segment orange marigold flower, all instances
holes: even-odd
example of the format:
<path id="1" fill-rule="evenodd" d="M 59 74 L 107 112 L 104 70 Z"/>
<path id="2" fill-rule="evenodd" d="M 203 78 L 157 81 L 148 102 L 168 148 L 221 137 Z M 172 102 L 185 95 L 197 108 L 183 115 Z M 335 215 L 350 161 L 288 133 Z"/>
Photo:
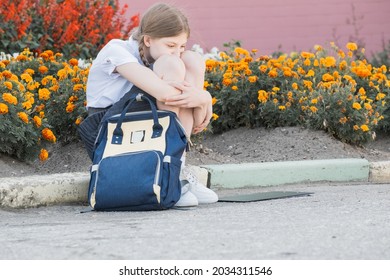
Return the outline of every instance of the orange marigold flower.
<path id="1" fill-rule="evenodd" d="M 41 74 L 43 74 L 47 73 L 49 69 L 45 66 L 43 65 L 38 68 L 40 69 L 38 69 Z"/>
<path id="2" fill-rule="evenodd" d="M 76 84 L 75 86 L 74 84 L 73 91 L 77 91 L 82 90 L 84 89 L 84 85 L 82 84 Z"/>
<path id="3" fill-rule="evenodd" d="M 258 93 L 258 98 L 259 102 L 265 103 L 266 102 L 267 102 L 269 94 L 265 91 L 263 90 L 259 90 Z"/>
<path id="4" fill-rule="evenodd" d="M 345 124 L 348 120 L 347 117 L 343 117 L 339 119 L 339 121 L 341 124 Z"/>
<path id="5" fill-rule="evenodd" d="M 69 60 L 69 64 L 73 66 L 78 66 L 78 60 L 74 58 L 73 58 Z"/>
<path id="6" fill-rule="evenodd" d="M 24 123 L 28 124 L 26 123 L 29 123 L 28 116 L 25 112 L 20 112 L 16 114 L 18 115 L 18 116 Z"/>
<path id="7" fill-rule="evenodd" d="M 355 102 L 354 102 L 352 106 L 352 108 L 357 109 L 355 110 L 360 110 L 361 109 L 361 105 L 359 103 Z"/>
<path id="8" fill-rule="evenodd" d="M 299 89 L 298 88 L 297 82 L 296 84 L 295 81 L 292 85 L 292 88 L 295 90 Z"/>
<path id="9" fill-rule="evenodd" d="M 3 83 L 5 87 L 6 86 L 9 90 L 12 90 L 13 86 L 13 84 L 11 82 L 7 81 Z"/>
<path id="10" fill-rule="evenodd" d="M 265 73 L 267 69 L 267 66 L 265 65 L 261 65 L 260 64 L 259 69 L 262 73 Z"/>
<path id="11" fill-rule="evenodd" d="M 332 67 L 336 65 L 336 59 L 334 57 L 330 56 L 329 56 L 327 57 L 326 57 L 323 63 L 324 66 L 330 68 L 328 67 Z"/>
<path id="12" fill-rule="evenodd" d="M 8 113 L 8 106 L 6 104 L 2 103 L 0 103 L 0 115 L 3 115 Z"/>
<path id="13" fill-rule="evenodd" d="M 18 101 L 16 97 L 9 93 L 3 93 L 2 98 L 2 99 L 10 104 L 17 105 Z"/>
<path id="14" fill-rule="evenodd" d="M 322 80 L 325 82 L 334 81 L 334 77 L 328 73 L 326 73 L 322 76 Z"/>
<path id="15" fill-rule="evenodd" d="M 47 150 L 45 149 L 41 149 L 39 156 L 39 158 L 42 162 L 43 161 L 47 160 L 49 155 Z"/>
<path id="16" fill-rule="evenodd" d="M 212 105 L 215 105 L 217 102 L 217 98 L 213 97 L 212 100 Z"/>
<path id="17" fill-rule="evenodd" d="M 250 76 L 249 75 L 248 80 L 250 83 L 255 83 L 257 80 L 258 79 L 257 76 Z"/>
<path id="18" fill-rule="evenodd" d="M 236 86 L 232 86 L 232 90 L 237 91 L 238 89 L 238 87 Z"/>
<path id="19" fill-rule="evenodd" d="M 22 80 L 26 81 L 28 83 L 33 81 L 33 79 L 31 75 L 27 73 L 25 73 L 21 74 L 21 76 Z"/>
<path id="20" fill-rule="evenodd" d="M 83 119 L 80 117 L 78 117 L 75 122 L 76 125 L 79 125 L 82 121 Z"/>
<path id="21" fill-rule="evenodd" d="M 40 89 L 38 91 L 38 96 L 40 100 L 46 100 L 50 99 L 50 91 L 48 89 L 44 88 Z"/>
<path id="22" fill-rule="evenodd" d="M 312 53 L 308 52 L 301 52 L 301 56 L 306 59 L 315 57 L 316 56 Z"/>
<path id="23" fill-rule="evenodd" d="M 222 83 L 226 86 L 229 86 L 232 82 L 232 80 L 228 78 L 224 78 L 226 79 L 223 79 Z"/>
<path id="24" fill-rule="evenodd" d="M 73 112 L 76 106 L 72 103 L 70 102 L 68 102 L 66 108 L 66 112 L 69 113 Z"/>
<path id="25" fill-rule="evenodd" d="M 348 42 L 346 45 L 346 48 L 350 51 L 354 51 L 358 49 L 358 48 L 357 44 L 352 42 Z"/>
<path id="26" fill-rule="evenodd" d="M 50 142 L 56 142 L 56 138 L 53 132 L 48 128 L 44 128 L 42 131 L 42 135 L 44 139 Z"/>
<path id="27" fill-rule="evenodd" d="M 272 78 L 274 78 L 278 76 L 278 72 L 274 69 L 273 69 L 269 71 L 268 76 Z"/>
<path id="28" fill-rule="evenodd" d="M 376 97 L 376 100 L 383 100 L 381 99 L 385 98 L 386 94 L 382 93 L 378 93 Z"/>
<path id="29" fill-rule="evenodd" d="M 368 126 L 364 124 L 365 125 L 361 125 L 360 127 L 363 132 L 365 132 L 369 131 L 369 127 Z"/>
<path id="30" fill-rule="evenodd" d="M 6 70 L 2 72 L 2 75 L 6 78 L 10 79 L 12 76 L 13 75 L 10 71 Z"/>
<path id="31" fill-rule="evenodd" d="M 310 106 L 310 110 L 314 113 L 316 113 L 318 111 L 317 107 L 313 106 Z"/>
<path id="32" fill-rule="evenodd" d="M 27 110 L 31 109 L 32 107 L 32 105 L 30 101 L 26 101 L 22 103 L 23 108 Z"/>
<path id="33" fill-rule="evenodd" d="M 42 123 L 42 119 L 40 117 L 36 116 L 34 116 L 33 120 L 36 127 L 38 128 L 40 127 Z"/>

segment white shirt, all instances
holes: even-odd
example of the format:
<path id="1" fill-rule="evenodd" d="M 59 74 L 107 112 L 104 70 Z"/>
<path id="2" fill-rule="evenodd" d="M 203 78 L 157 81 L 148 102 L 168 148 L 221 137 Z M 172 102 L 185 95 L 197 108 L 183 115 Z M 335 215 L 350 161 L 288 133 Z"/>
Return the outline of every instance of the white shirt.
<path id="1" fill-rule="evenodd" d="M 129 40 L 124 40 L 114 39 L 110 41 L 102 48 L 93 62 L 89 72 L 86 91 L 87 107 L 102 108 L 108 107 L 116 102 L 127 92 L 132 88 L 133 84 L 118 73 L 114 72 L 116 67 L 124 64 L 134 62 L 144 65 L 140 57 L 138 46 L 138 42 L 134 40 L 130 36 Z"/>

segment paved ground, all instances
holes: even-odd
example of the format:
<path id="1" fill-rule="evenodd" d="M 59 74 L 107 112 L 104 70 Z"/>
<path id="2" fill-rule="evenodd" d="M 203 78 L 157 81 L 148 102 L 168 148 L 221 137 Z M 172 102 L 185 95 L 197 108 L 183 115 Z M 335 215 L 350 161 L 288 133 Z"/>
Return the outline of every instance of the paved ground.
<path id="1" fill-rule="evenodd" d="M 187 210 L 173 210 L 157 212 L 119 212 L 109 213 L 92 212 L 80 214 L 84 206 L 59 206 L 24 209 L 0 210 L 0 259 L 139 259 L 204 259 L 306 259 L 368 259 L 390 259 L 390 184 L 346 184 L 288 185 L 279 187 L 250 189 L 217 190 L 220 196 L 232 193 L 246 193 L 262 191 L 302 191 L 313 192 L 311 196 L 247 203 L 218 203 Z"/>

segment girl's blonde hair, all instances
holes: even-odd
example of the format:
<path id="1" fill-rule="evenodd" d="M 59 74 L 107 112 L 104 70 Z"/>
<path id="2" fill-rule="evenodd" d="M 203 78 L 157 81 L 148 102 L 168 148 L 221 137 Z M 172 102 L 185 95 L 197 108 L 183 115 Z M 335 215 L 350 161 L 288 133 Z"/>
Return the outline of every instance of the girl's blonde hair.
<path id="1" fill-rule="evenodd" d="M 190 34 L 190 30 L 187 17 L 176 7 L 163 3 L 157 3 L 149 8 L 145 13 L 142 18 L 140 24 L 138 28 L 133 35 L 133 39 L 139 42 L 139 50 L 141 58 L 145 65 L 148 66 L 150 64 L 145 57 L 144 50 L 146 47 L 144 43 L 144 36 L 146 35 L 152 38 L 156 38 L 173 37 L 177 36 L 185 32 L 189 38 Z"/>

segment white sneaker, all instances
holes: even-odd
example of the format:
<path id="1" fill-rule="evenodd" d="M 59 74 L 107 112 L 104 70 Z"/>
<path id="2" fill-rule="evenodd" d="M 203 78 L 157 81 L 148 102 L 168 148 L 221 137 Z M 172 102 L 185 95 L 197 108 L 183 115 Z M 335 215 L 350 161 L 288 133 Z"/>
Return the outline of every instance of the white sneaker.
<path id="1" fill-rule="evenodd" d="M 182 180 L 181 182 L 182 186 L 181 191 L 181 196 L 179 200 L 174 206 L 177 207 L 193 207 L 198 205 L 198 201 L 195 195 L 190 192 L 189 189 L 190 185 L 188 181 L 186 180 Z"/>
<path id="2" fill-rule="evenodd" d="M 198 180 L 188 167 L 184 167 L 182 170 L 182 174 L 181 175 L 188 180 L 189 184 L 189 192 L 193 194 L 197 199 L 199 204 L 201 204 L 214 203 L 218 201 L 218 197 L 216 193 L 199 182 Z"/>

